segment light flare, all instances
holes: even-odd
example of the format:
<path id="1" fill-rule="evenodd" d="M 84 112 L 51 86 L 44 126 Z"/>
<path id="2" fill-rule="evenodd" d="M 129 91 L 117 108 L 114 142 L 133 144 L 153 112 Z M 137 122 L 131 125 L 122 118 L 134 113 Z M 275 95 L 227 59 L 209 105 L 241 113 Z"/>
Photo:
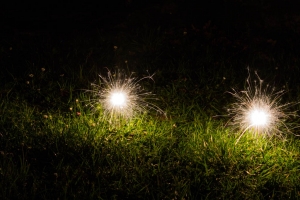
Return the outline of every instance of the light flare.
<path id="1" fill-rule="evenodd" d="M 125 107 L 127 102 L 126 103 L 127 99 L 126 94 L 123 92 L 112 92 L 111 97 L 110 95 L 110 100 L 113 106 L 114 106 L 118 107 L 123 108 Z"/>
<path id="2" fill-rule="evenodd" d="M 108 70 L 107 77 L 99 75 L 100 79 L 99 78 L 100 84 L 91 83 L 92 89 L 88 91 L 92 93 L 92 98 L 88 104 L 92 107 L 94 111 L 103 111 L 103 116 L 111 122 L 115 120 L 124 119 L 129 119 L 140 113 L 149 112 L 147 111 L 154 110 L 161 114 L 165 114 L 159 107 L 152 103 L 153 101 L 158 100 L 153 93 L 147 91 L 140 85 L 141 81 L 152 80 L 153 82 L 153 75 L 144 77 L 140 79 L 135 78 L 132 72 L 130 76 L 126 76 L 126 74 L 119 71 L 112 73 Z"/>
<path id="3" fill-rule="evenodd" d="M 256 109 L 251 111 L 250 111 L 249 115 L 251 124 L 253 125 L 251 126 L 257 126 L 255 127 L 262 126 L 267 126 L 269 118 L 268 114 L 263 110 Z"/>
<path id="4" fill-rule="evenodd" d="M 297 116 L 296 111 L 289 111 L 291 106 L 295 106 L 295 103 L 290 103 L 282 104 L 282 95 L 286 92 L 283 90 L 277 90 L 273 87 L 263 84 L 263 81 L 258 75 L 256 71 L 255 74 L 258 79 L 258 84 L 255 80 L 253 85 L 250 79 L 250 72 L 248 68 L 249 75 L 246 81 L 247 85 L 246 90 L 242 91 L 237 91 L 233 89 L 233 92 L 228 92 L 232 94 L 236 101 L 230 105 L 228 110 L 231 117 L 229 124 L 239 130 L 240 135 L 237 141 L 237 143 L 245 132 L 249 131 L 255 134 L 258 134 L 269 137 L 277 136 L 282 137 L 284 132 L 290 132 L 290 128 L 286 122 L 289 118 Z"/>
<path id="5" fill-rule="evenodd" d="M 268 121 L 268 115 L 262 110 L 254 110 L 250 112 L 250 116 L 251 124 L 254 126 L 263 126 L 267 125 Z"/>

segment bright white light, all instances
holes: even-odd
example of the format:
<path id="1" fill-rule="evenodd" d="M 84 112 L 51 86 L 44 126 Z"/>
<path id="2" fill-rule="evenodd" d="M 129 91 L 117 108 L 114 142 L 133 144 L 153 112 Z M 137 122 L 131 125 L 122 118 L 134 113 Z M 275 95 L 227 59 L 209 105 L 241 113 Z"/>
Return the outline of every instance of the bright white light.
<path id="1" fill-rule="evenodd" d="M 265 111 L 261 110 L 254 110 L 250 113 L 250 117 L 251 123 L 253 126 L 262 126 L 266 125 L 268 120 L 268 116 Z"/>
<path id="2" fill-rule="evenodd" d="M 256 134 L 261 134 L 264 136 L 277 136 L 281 137 L 284 132 L 290 132 L 290 128 L 287 124 L 286 121 L 288 118 L 297 116 L 296 110 L 293 112 L 289 111 L 290 107 L 295 105 L 295 103 L 291 103 L 281 104 L 281 98 L 285 91 L 283 90 L 276 91 L 274 87 L 270 87 L 269 85 L 263 85 L 263 79 L 262 81 L 256 72 L 254 73 L 259 80 L 253 84 L 250 79 L 250 70 L 249 72 L 249 76 L 246 80 L 247 82 L 247 86 L 246 90 L 240 91 L 235 91 L 231 93 L 236 100 L 236 102 L 230 105 L 229 109 L 229 114 L 232 117 L 229 123 L 239 130 L 240 136 L 237 141 L 241 138 L 244 133 L 248 130 Z"/>
<path id="3" fill-rule="evenodd" d="M 152 76 L 147 76 L 140 79 L 133 77 L 133 73 L 129 76 L 119 71 L 112 73 L 108 70 L 108 76 L 106 77 L 100 76 L 100 84 L 91 84 L 93 89 L 89 91 L 93 94 L 93 98 L 89 100 L 89 105 L 93 107 L 94 111 L 103 111 L 102 116 L 111 122 L 117 121 L 121 118 L 126 119 L 132 118 L 134 116 L 139 113 L 143 113 L 149 110 L 154 110 L 160 113 L 165 114 L 160 108 L 150 102 L 156 99 L 151 92 L 145 92 L 144 88 L 140 84 L 142 80 L 152 80 Z"/>
<path id="4" fill-rule="evenodd" d="M 126 95 L 122 92 L 116 92 L 112 94 L 110 100 L 113 106 L 124 107 L 126 103 Z"/>

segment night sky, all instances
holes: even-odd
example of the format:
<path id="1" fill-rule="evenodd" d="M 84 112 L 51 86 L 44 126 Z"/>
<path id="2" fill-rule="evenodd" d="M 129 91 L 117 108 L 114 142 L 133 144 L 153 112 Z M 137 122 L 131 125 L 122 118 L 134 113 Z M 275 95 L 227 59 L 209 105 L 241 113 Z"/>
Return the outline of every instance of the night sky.
<path id="1" fill-rule="evenodd" d="M 51 1 L 48 4 L 42 1 L 38 3 L 31 3 L 25 2 L 16 4 L 9 1 L 2 3 L 0 16 L 3 24 L 2 32 L 14 30 L 15 31 L 32 30 L 44 30 L 53 31 L 84 28 L 88 29 L 99 28 L 109 28 L 122 23 L 135 15 L 140 16 L 136 20 L 135 27 L 143 24 L 180 27 L 186 26 L 188 29 L 192 23 L 194 27 L 202 27 L 209 19 L 219 27 L 224 26 L 223 29 L 229 29 L 233 28 L 237 29 L 245 23 L 249 24 L 254 29 L 258 29 L 262 27 L 281 25 L 286 20 L 294 20 L 299 22 L 299 15 L 300 5 L 299 1 L 293 0 L 280 1 L 280 0 L 259 1 L 241 0 L 220 0 L 198 1 L 169 0 L 157 1 L 114 0 L 112 1 L 98 1 L 92 4 L 86 3 L 55 3 Z"/>
<path id="2" fill-rule="evenodd" d="M 270 57 L 275 57 L 279 55 L 288 55 L 291 51 L 295 56 L 290 61 L 291 69 L 298 65 L 298 53 L 300 53 L 300 1 L 292 0 L 269 0 L 264 1 L 258 0 L 217 0 L 197 1 L 169 0 L 153 1 L 147 0 L 143 1 L 131 0 L 115 0 L 106 2 L 100 1 L 93 3 L 61 3 L 57 4 L 53 2 L 27 3 L 15 4 L 8 1 L 3 4 L 0 9 L 1 23 L 2 23 L 0 31 L 2 41 L 9 45 L 9 41 L 26 40 L 41 36 L 51 38 L 51 41 L 61 41 L 75 34 L 88 38 L 89 34 L 98 33 L 115 34 L 120 33 L 129 34 L 141 27 L 145 26 L 156 29 L 158 27 L 168 36 L 172 37 L 176 34 L 187 32 L 189 37 L 215 47 L 218 55 L 233 58 L 226 61 L 228 65 L 241 58 L 241 60 L 254 53 L 265 58 L 266 62 L 271 63 Z M 266 64 L 263 62 L 257 62 L 255 67 L 259 68 Z M 177 40 L 170 39 L 170 45 L 179 44 Z M 240 63 L 246 67 L 249 63 L 249 59 Z M 233 57 L 239 53 L 240 57 Z M 217 65 L 217 61 L 211 65 Z"/>

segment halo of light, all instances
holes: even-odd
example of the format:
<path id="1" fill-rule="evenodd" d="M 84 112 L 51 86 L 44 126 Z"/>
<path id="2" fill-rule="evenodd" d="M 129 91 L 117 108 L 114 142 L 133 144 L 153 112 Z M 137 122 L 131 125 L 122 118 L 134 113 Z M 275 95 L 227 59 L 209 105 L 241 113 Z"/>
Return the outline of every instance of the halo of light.
<path id="1" fill-rule="evenodd" d="M 116 106 L 122 108 L 126 106 L 126 104 L 127 98 L 125 93 L 123 92 L 113 92 L 110 97 L 111 104 L 114 106 Z"/>
<path id="2" fill-rule="evenodd" d="M 263 110 L 256 109 L 251 111 L 250 111 L 249 115 L 250 119 L 250 124 L 251 122 L 252 126 L 266 126 L 268 122 L 268 114 Z"/>
<path id="3" fill-rule="evenodd" d="M 127 119 L 131 118 L 139 113 L 143 113 L 150 110 L 154 110 L 160 113 L 165 114 L 159 107 L 152 103 L 153 101 L 157 100 L 154 94 L 145 90 L 140 84 L 142 80 L 153 80 L 153 75 L 144 77 L 140 79 L 133 76 L 134 74 L 132 73 L 128 76 L 121 71 L 117 71 L 112 74 L 109 70 L 106 77 L 99 75 L 100 79 L 99 78 L 100 84 L 91 83 L 92 89 L 88 91 L 92 93 L 92 98 L 88 104 L 96 111 L 103 108 L 103 116 L 110 121 L 121 118 Z"/>
<path id="4" fill-rule="evenodd" d="M 237 131 L 240 135 L 239 140 L 244 133 L 248 130 L 256 134 L 261 134 L 268 137 L 277 136 L 282 137 L 283 135 L 282 129 L 286 132 L 290 132 L 289 128 L 286 123 L 287 119 L 293 116 L 297 116 L 296 111 L 289 111 L 289 108 L 296 103 L 287 103 L 285 104 L 281 103 L 282 95 L 286 92 L 283 90 L 277 90 L 273 87 L 263 84 L 263 80 L 258 76 L 257 72 L 255 72 L 256 77 L 258 78 L 258 82 L 254 81 L 254 85 L 251 81 L 250 72 L 248 68 L 249 75 L 246 80 L 247 84 L 246 90 L 241 91 L 237 91 L 233 88 L 233 92 L 228 92 L 234 97 L 236 101 L 228 106 L 229 115 L 231 118 L 228 124 L 241 131 Z"/>

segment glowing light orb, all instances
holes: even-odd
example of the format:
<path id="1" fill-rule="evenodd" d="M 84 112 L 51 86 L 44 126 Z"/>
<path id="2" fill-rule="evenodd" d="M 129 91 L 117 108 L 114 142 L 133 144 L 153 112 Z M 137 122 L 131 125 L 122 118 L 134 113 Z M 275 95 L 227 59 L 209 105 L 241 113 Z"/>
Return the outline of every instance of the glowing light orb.
<path id="1" fill-rule="evenodd" d="M 254 110 L 250 112 L 250 121 L 253 126 L 263 126 L 267 125 L 268 119 L 268 115 L 265 111 L 261 110 Z"/>
<path id="2" fill-rule="evenodd" d="M 126 95 L 122 92 L 116 92 L 112 93 L 112 94 L 110 98 L 110 100 L 113 106 L 124 107 L 126 104 Z"/>
<path id="3" fill-rule="evenodd" d="M 155 95 L 150 92 L 146 92 L 140 84 L 141 80 L 153 80 L 151 76 L 147 76 L 140 79 L 133 77 L 133 73 L 129 76 L 119 71 L 112 73 L 108 70 L 108 76 L 104 77 L 100 75 L 100 84 L 91 84 L 92 88 L 89 92 L 93 93 L 93 97 L 90 101 L 88 105 L 92 107 L 94 111 L 103 111 L 102 116 L 110 122 L 117 121 L 122 118 L 127 119 L 131 118 L 139 113 L 144 113 L 145 111 L 154 110 L 157 112 L 164 114 L 164 112 L 157 106 L 150 102 L 156 100 Z"/>
<path id="4" fill-rule="evenodd" d="M 269 137 L 276 136 L 283 137 L 283 131 L 290 132 L 290 127 L 286 124 L 287 119 L 297 116 L 296 111 L 289 111 L 289 108 L 296 103 L 291 103 L 281 104 L 281 98 L 285 91 L 283 90 L 276 91 L 274 87 L 270 87 L 269 85 L 263 85 L 263 79 L 262 81 L 256 72 L 255 72 L 258 82 L 251 83 L 250 76 L 250 72 L 248 68 L 249 75 L 246 80 L 247 84 L 246 90 L 240 91 L 233 90 L 233 92 L 229 92 L 236 100 L 236 102 L 231 104 L 228 110 L 231 117 L 229 124 L 239 130 L 240 136 L 237 141 L 241 138 L 244 133 L 248 130 L 256 134 L 261 134 Z"/>

